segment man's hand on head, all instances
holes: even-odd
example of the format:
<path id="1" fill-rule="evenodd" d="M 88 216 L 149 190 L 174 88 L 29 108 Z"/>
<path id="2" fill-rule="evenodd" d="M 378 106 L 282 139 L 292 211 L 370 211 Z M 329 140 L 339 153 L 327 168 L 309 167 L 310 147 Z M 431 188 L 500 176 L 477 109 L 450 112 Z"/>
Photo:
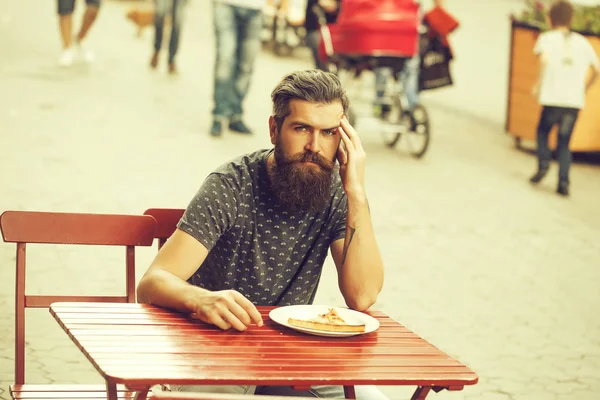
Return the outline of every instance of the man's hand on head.
<path id="1" fill-rule="evenodd" d="M 340 165 L 340 175 L 344 189 L 348 198 L 362 198 L 366 197 L 364 180 L 366 155 L 358 135 L 345 116 L 344 116 L 338 129 L 342 140 L 338 149 L 337 158 Z"/>
<path id="2" fill-rule="evenodd" d="M 263 323 L 262 317 L 252 302 L 235 290 L 225 290 L 212 292 L 205 289 L 204 294 L 195 296 L 187 301 L 186 305 L 191 312 L 195 313 L 196 317 L 206 323 L 214 325 L 224 330 L 232 328 L 241 331 L 245 331 L 250 325 L 254 324 L 260 327 Z"/>

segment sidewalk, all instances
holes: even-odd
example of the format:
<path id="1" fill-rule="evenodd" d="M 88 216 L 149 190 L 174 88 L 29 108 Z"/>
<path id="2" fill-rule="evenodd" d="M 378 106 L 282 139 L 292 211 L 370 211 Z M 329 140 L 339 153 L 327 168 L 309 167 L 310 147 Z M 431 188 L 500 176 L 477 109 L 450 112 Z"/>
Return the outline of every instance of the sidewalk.
<path id="1" fill-rule="evenodd" d="M 441 92 L 427 96 L 432 125 L 432 145 L 424 160 L 414 160 L 405 153 L 401 144 L 392 151 L 383 145 L 376 122 L 362 109 L 357 126 L 368 155 L 367 177 L 370 205 L 377 235 L 386 266 L 386 284 L 375 308 L 383 310 L 429 341 L 473 368 L 480 376 L 480 383 L 461 392 L 432 394 L 431 399 L 597 400 L 600 389 L 600 293 L 600 211 L 600 168 L 593 164 L 574 164 L 572 174 L 572 197 L 566 200 L 555 195 L 556 165 L 540 188 L 532 188 L 526 181 L 536 165 L 533 155 L 513 149 L 512 142 L 485 114 L 470 118 L 473 112 L 458 113 L 452 98 Z M 0 209 L 128 213 L 140 213 L 151 207 L 185 207 L 208 173 L 220 163 L 254 149 L 270 146 L 267 130 L 271 89 L 286 72 L 309 67 L 309 58 L 279 59 L 265 52 L 259 58 L 247 106 L 248 121 L 256 133 L 250 137 L 227 134 L 218 140 L 209 137 L 212 84 L 213 41 L 209 3 L 192 0 L 182 38 L 179 79 L 167 77 L 163 70 L 152 74 L 147 67 L 151 51 L 151 29 L 140 40 L 135 37 L 135 28 L 124 17 L 128 3 L 107 1 L 88 44 L 99 54 L 96 65 L 64 71 L 53 66 L 59 49 L 54 2 L 45 0 L 7 1 L 0 14 L 0 105 Z M 60 253 L 30 246 L 28 292 L 43 293 L 52 286 L 70 293 L 118 293 L 121 287 L 123 254 L 119 251 L 64 248 Z M 27 381 L 33 383 L 102 383 L 98 375 L 44 309 L 28 312 Z M 6 284 L 0 295 L 0 313 L 7 323 L 0 325 L 0 400 L 8 399 L 7 387 L 13 381 L 14 305 L 14 245 L 0 243 L 0 281 Z M 327 261 L 316 303 L 342 305 L 333 264 Z M 464 62 L 457 76 L 457 88 L 467 99 L 463 77 L 476 74 L 480 67 Z M 137 252 L 138 278 L 144 272 L 156 251 L 155 247 Z M 406 388 L 382 388 L 394 399 L 410 397 Z M 103 269 L 105 275 L 90 282 L 87 271 Z M 463 19 L 466 25 L 478 18 L 478 7 Z"/>

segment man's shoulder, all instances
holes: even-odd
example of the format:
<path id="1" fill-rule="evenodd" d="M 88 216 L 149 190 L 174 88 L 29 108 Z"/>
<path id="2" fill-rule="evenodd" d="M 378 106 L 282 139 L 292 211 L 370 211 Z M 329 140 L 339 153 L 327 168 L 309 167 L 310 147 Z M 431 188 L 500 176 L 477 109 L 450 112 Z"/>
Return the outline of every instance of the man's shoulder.
<path id="1" fill-rule="evenodd" d="M 562 43 L 565 38 L 569 39 L 576 42 L 584 42 L 588 43 L 588 39 L 583 35 L 577 32 L 573 31 L 567 32 L 555 29 L 554 29 L 541 33 L 539 36 L 540 39 L 552 42 L 554 41 L 558 41 Z"/>
<path id="2" fill-rule="evenodd" d="M 229 178 L 235 180 L 242 178 L 244 176 L 255 174 L 257 171 L 266 160 L 267 155 L 269 154 L 270 150 L 259 150 L 254 152 L 239 156 L 227 162 L 220 165 L 213 173 L 221 175 L 225 178 Z"/>
<path id="3" fill-rule="evenodd" d="M 575 40 L 578 45 L 585 47 L 591 47 L 591 44 L 589 40 L 585 36 L 581 34 L 576 32 L 572 32 L 571 35 L 572 35 L 572 39 Z"/>
<path id="4" fill-rule="evenodd" d="M 561 32 L 560 32 L 556 30 L 550 30 L 540 33 L 540 34 L 538 38 L 538 42 L 549 43 L 551 43 L 555 41 L 560 40 L 561 36 Z"/>

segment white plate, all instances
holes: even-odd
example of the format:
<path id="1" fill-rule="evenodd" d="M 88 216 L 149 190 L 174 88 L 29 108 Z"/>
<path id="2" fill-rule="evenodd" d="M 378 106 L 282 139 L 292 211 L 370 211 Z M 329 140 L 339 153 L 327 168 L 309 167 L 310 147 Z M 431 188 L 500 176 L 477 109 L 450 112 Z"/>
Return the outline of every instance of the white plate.
<path id="1" fill-rule="evenodd" d="M 293 306 L 286 306 L 275 308 L 269 313 L 269 317 L 278 324 L 285 326 L 298 331 L 319 336 L 332 337 L 345 337 L 359 335 L 373 332 L 379 328 L 379 323 L 375 318 L 363 313 L 349 309 L 322 305 L 295 305 Z M 365 332 L 336 332 L 317 330 L 295 326 L 288 323 L 288 318 L 309 320 L 315 318 L 320 314 L 324 314 L 328 312 L 330 308 L 334 308 L 343 319 L 349 324 L 357 324 L 355 325 L 365 324 Z"/>

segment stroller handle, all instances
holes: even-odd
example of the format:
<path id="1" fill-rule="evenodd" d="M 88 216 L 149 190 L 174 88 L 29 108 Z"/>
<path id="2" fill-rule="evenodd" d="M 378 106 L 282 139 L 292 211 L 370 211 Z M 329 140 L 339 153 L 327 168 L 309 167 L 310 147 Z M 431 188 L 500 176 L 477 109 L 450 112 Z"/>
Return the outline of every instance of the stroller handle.
<path id="1" fill-rule="evenodd" d="M 321 35 L 324 44 L 326 55 L 331 58 L 334 54 L 333 44 L 331 36 L 331 33 L 327 24 L 327 21 L 325 13 L 321 7 L 317 3 L 311 8 L 317 17 L 318 22 Z"/>

